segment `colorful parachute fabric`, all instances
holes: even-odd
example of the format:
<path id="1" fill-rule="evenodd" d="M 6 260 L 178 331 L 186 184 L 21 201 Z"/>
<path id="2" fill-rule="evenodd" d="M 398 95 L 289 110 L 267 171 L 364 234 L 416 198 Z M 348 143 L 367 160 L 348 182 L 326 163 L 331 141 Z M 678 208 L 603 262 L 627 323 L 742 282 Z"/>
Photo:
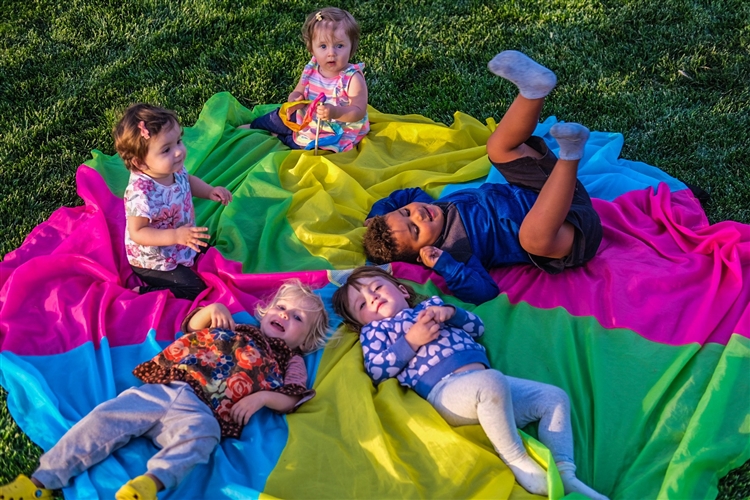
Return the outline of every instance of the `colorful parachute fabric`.
<path id="1" fill-rule="evenodd" d="M 362 222 L 373 201 L 398 188 L 419 186 L 436 196 L 480 182 L 504 182 L 488 163 L 484 145 L 494 126 L 457 112 L 451 127 L 415 115 L 393 116 L 370 109 L 371 131 L 355 150 L 334 155 L 289 150 L 265 132 L 234 128 L 275 107 L 262 105 L 250 112 L 226 92 L 209 99 L 197 123 L 185 130 L 189 171 L 212 184 L 228 186 L 235 198 L 228 207 L 197 199 L 198 224 L 209 226 L 214 247 L 199 259 L 198 270 L 210 289 L 193 304 L 162 291 L 140 296 L 130 290 L 136 283 L 125 258 L 122 196 L 128 176 L 119 159 L 98 153 L 77 171 L 77 184 L 84 206 L 58 210 L 0 263 L 0 383 L 8 392 L 8 409 L 25 433 L 45 450 L 94 406 L 137 383 L 130 370 L 173 339 L 185 314 L 195 305 L 219 301 L 228 305 L 239 321 L 254 321 L 249 313 L 287 277 L 300 277 L 329 301 L 334 288 L 327 271 L 362 265 Z M 472 309 L 484 319 L 488 331 L 482 341 L 494 367 L 510 375 L 538 380 L 562 387 L 571 396 L 578 477 L 612 498 L 712 498 L 720 477 L 750 459 L 750 227 L 730 221 L 709 226 L 699 204 L 683 184 L 654 167 L 618 158 L 623 138 L 619 134 L 593 132 L 579 173 L 603 219 L 604 239 L 597 257 L 585 266 L 553 277 L 526 265 L 492 271 L 503 293 L 496 299 Z M 162 493 L 161 498 L 521 498 L 530 496 L 515 483 L 478 426 L 450 428 L 425 401 L 392 380 L 374 388 L 363 369 L 361 351 L 353 333 L 344 333 L 325 350 L 306 357 L 317 396 L 287 418 L 264 410 L 255 415 L 240 439 L 224 439 L 208 464 L 197 467 L 177 489 Z M 76 479 L 64 492 L 66 498 L 111 498 L 122 483 L 142 472 L 155 447 L 139 438 Z M 412 264 L 393 264 L 393 272 L 427 294 L 439 293 L 454 304 L 440 277 Z M 534 426 L 524 429 L 530 452 L 545 464 L 549 453 L 534 440 Z M 547 132 L 556 119 L 550 118 L 536 129 L 554 149 L 556 144 Z M 551 498 L 562 496 L 558 476 L 550 467 Z"/>

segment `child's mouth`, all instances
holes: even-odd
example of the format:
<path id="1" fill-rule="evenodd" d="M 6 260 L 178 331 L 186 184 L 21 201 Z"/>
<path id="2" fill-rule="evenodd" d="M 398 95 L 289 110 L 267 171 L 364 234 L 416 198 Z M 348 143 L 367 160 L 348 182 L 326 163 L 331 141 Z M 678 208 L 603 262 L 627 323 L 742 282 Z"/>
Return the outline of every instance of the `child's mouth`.
<path id="1" fill-rule="evenodd" d="M 286 331 L 285 330 L 283 326 L 279 323 L 276 321 L 272 321 L 271 324 L 273 326 L 280 330 L 282 332 Z"/>

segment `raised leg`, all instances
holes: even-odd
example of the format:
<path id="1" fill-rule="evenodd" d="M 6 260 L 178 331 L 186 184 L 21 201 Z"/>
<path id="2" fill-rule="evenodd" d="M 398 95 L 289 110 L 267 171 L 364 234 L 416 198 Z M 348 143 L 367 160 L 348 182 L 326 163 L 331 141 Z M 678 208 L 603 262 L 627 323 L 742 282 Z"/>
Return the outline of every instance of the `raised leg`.
<path id="1" fill-rule="evenodd" d="M 515 51 L 504 51 L 494 57 L 488 64 L 489 70 L 518 86 L 519 94 L 506 112 L 495 130 L 488 140 L 487 150 L 490 160 L 496 163 L 505 163 L 524 156 L 540 157 L 539 153 L 524 144 L 537 126 L 545 98 L 556 85 L 556 76 L 551 70 L 537 63 L 523 53 Z"/>

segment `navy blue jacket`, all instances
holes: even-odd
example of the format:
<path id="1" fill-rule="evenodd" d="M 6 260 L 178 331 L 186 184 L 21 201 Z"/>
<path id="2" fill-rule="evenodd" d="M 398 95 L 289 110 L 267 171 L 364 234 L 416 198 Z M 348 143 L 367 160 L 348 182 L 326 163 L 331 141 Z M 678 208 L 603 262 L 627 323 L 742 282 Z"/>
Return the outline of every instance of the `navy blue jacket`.
<path id="1" fill-rule="evenodd" d="M 433 269 L 444 278 L 451 292 L 462 301 L 479 305 L 499 295 L 499 289 L 487 270 L 494 267 L 531 262 L 528 253 L 521 247 L 518 235 L 521 223 L 538 196 L 536 192 L 509 184 L 486 183 L 477 188 L 470 188 L 452 193 L 438 201 L 455 205 L 464 225 L 472 250 L 472 257 L 465 263 L 457 260 L 447 252 L 443 252 Z M 389 213 L 413 202 L 434 203 L 435 199 L 418 187 L 394 191 L 389 197 L 381 199 L 373 205 L 368 218 Z"/>

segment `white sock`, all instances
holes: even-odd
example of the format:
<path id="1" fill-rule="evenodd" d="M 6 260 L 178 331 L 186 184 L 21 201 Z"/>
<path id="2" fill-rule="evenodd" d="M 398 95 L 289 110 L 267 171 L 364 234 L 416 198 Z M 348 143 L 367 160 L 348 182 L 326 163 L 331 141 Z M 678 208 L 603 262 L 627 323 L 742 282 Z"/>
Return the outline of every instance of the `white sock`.
<path id="1" fill-rule="evenodd" d="M 517 482 L 530 493 L 545 496 L 548 494 L 547 480 L 547 473 L 541 466 L 525 453 L 525 454 L 512 462 L 505 462 L 513 473 Z"/>
<path id="2" fill-rule="evenodd" d="M 575 492 L 595 500 L 609 500 L 607 497 L 597 492 L 579 480 L 575 475 L 576 466 L 570 462 L 559 462 L 556 464 L 560 474 L 566 495 Z"/>
<path id="3" fill-rule="evenodd" d="M 560 151 L 558 157 L 563 160 L 580 160 L 583 156 L 585 145 L 589 137 L 590 133 L 588 129 L 582 125 L 575 123 L 557 123 L 550 128 L 550 133 L 557 141 L 560 147 Z"/>
<path id="4" fill-rule="evenodd" d="M 538 99 L 547 96 L 555 86 L 557 81 L 556 76 L 552 71 L 536 62 L 521 52 L 510 50 L 497 54 L 488 64 L 488 68 L 491 72 L 508 80 L 515 84 L 523 97 L 530 99 Z"/>

